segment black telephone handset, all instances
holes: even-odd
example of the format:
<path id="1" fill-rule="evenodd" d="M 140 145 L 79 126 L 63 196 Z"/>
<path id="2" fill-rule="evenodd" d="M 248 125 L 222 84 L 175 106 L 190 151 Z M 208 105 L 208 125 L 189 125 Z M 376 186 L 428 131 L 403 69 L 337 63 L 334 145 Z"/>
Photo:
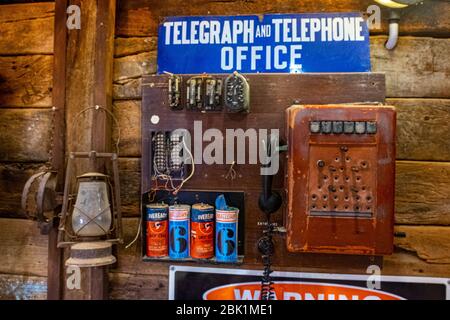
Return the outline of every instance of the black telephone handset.
<path id="1" fill-rule="evenodd" d="M 273 175 L 269 175 L 265 174 L 267 175 L 262 175 L 262 192 L 260 195 L 258 204 L 261 211 L 268 215 L 269 215 L 275 212 L 281 207 L 282 201 L 281 195 L 277 192 L 272 192 L 272 187 Z M 279 139 L 270 135 L 265 147 L 267 159 L 272 159 L 273 152 L 278 152 L 278 150 L 272 150 L 272 145 L 279 145 L 274 143 L 274 139 Z M 272 164 L 271 161 L 266 161 L 267 163 L 262 165 L 262 168 L 270 168 Z"/>
<path id="2" fill-rule="evenodd" d="M 271 222 L 271 215 L 281 207 L 282 203 L 282 198 L 280 194 L 272 190 L 273 175 L 262 175 L 262 191 L 260 195 L 258 203 L 260 210 L 266 214 L 266 222 L 267 224 L 262 236 L 258 242 L 258 249 L 262 256 L 264 268 L 263 275 L 261 282 L 261 300 L 270 300 L 274 299 L 274 294 L 273 283 L 270 276 L 273 271 L 271 268 L 271 257 L 274 252 L 274 245 L 272 237 L 274 226 Z M 279 152 L 272 149 L 272 137 L 266 143 L 267 158 L 272 159 L 272 152 Z M 262 165 L 262 168 L 269 168 L 271 165 L 271 161 L 266 164 Z"/>
<path id="3" fill-rule="evenodd" d="M 281 195 L 277 192 L 272 191 L 272 187 L 273 175 L 262 175 L 262 191 L 260 195 L 258 204 L 261 211 L 268 215 L 269 215 L 277 211 L 281 207 L 282 201 Z"/>

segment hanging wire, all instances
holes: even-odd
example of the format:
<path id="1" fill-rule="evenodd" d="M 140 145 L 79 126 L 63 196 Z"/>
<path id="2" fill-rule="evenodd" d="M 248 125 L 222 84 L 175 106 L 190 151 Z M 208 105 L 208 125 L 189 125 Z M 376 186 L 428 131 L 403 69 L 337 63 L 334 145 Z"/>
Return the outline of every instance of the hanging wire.
<path id="1" fill-rule="evenodd" d="M 153 195 L 149 202 L 153 202 L 156 196 L 156 190 L 165 190 L 171 192 L 176 195 L 187 181 L 191 179 L 195 172 L 195 167 L 194 160 L 193 156 L 191 152 L 183 139 L 183 143 L 184 149 L 188 154 L 189 158 L 191 159 L 192 167 L 189 176 L 182 180 L 182 182 L 176 187 L 174 186 L 173 181 L 171 176 L 166 174 L 160 173 L 154 164 L 155 171 L 157 174 L 153 180 L 155 181 L 156 187 L 151 189 L 149 192 Z M 141 232 L 142 222 L 142 214 L 141 214 L 137 231 L 135 236 L 133 240 L 128 244 L 124 247 L 127 249 L 133 245 L 137 240 Z M 158 187 L 158 179 L 165 180 L 165 184 L 164 187 Z M 170 182 L 170 189 L 167 187 Z"/>
<path id="2" fill-rule="evenodd" d="M 130 243 L 125 246 L 125 249 L 127 249 L 133 245 L 137 240 L 139 237 L 141 231 L 142 219 L 142 213 L 139 220 L 138 229 L 136 233 L 135 237 Z"/>

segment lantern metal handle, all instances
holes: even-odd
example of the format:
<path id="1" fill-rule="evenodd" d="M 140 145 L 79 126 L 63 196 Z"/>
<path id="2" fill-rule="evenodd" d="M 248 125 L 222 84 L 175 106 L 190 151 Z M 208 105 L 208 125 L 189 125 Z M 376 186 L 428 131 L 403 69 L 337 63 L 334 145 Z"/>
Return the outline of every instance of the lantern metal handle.
<path id="1" fill-rule="evenodd" d="M 88 107 L 82 110 L 76 114 L 72 122 L 72 133 L 71 131 L 72 137 L 74 137 L 76 127 L 77 129 L 76 122 L 79 117 L 88 111 L 93 110 L 100 110 L 100 109 L 106 112 L 106 114 L 110 116 L 114 122 L 116 126 L 117 130 L 117 138 L 115 144 L 114 143 L 116 150 L 116 154 L 119 155 L 119 146 L 121 133 L 121 129 L 119 123 L 117 119 L 111 111 L 104 107 L 97 105 L 93 107 Z"/>

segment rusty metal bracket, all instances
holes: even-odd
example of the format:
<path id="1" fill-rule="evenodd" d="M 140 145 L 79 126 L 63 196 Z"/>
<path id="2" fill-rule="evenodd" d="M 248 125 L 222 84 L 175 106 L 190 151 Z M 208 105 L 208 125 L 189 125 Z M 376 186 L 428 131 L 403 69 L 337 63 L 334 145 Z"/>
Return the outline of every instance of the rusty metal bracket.
<path id="1" fill-rule="evenodd" d="M 37 221 L 42 233 L 46 234 L 48 230 L 48 224 L 54 216 L 54 211 L 60 203 L 56 192 L 57 182 L 57 171 L 41 171 L 31 176 L 27 181 L 23 189 L 21 203 L 22 209 L 27 218 Z"/>

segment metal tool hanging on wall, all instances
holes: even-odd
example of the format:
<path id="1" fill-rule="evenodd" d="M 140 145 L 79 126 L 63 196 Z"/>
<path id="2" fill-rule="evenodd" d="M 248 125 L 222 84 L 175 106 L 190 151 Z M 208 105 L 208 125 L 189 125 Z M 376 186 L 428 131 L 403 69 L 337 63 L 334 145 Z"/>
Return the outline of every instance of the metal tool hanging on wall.
<path id="1" fill-rule="evenodd" d="M 57 192 L 58 172 L 53 166 L 53 160 L 54 146 L 53 139 L 55 128 L 55 115 L 57 110 L 54 106 L 51 110 L 52 116 L 49 148 L 48 149 L 48 159 L 43 170 L 34 174 L 28 179 L 23 188 L 21 200 L 21 207 L 23 212 L 26 217 L 32 220 L 37 221 L 42 233 L 44 234 L 48 233 L 50 223 L 55 214 L 55 210 L 61 203 L 61 198 Z"/>

